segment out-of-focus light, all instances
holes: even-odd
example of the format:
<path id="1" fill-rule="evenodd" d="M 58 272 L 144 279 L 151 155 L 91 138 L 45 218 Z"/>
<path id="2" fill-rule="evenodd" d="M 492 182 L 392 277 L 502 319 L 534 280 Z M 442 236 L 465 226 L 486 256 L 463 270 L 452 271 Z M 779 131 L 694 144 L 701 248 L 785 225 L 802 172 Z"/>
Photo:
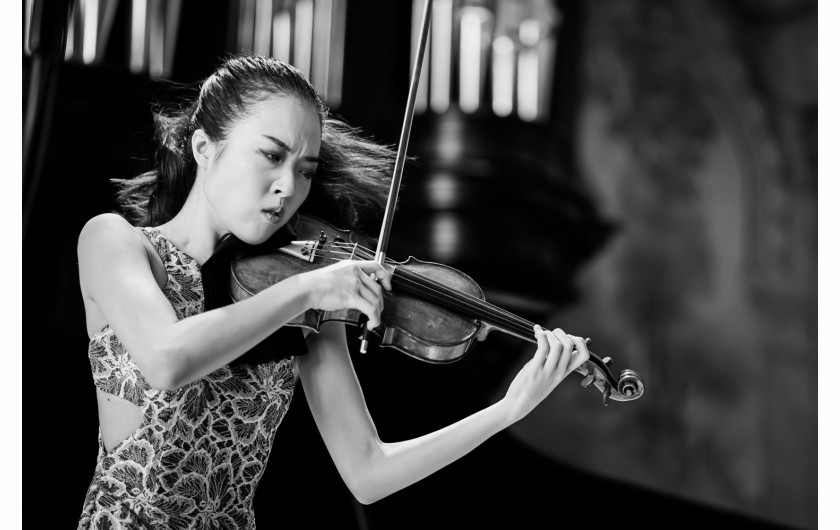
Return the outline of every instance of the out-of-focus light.
<path id="1" fill-rule="evenodd" d="M 519 28 L 519 39 L 522 44 L 527 47 L 536 46 L 540 38 L 540 23 L 536 20 L 528 19 L 522 21 Z"/>
<path id="2" fill-rule="evenodd" d="M 452 0 L 434 0 L 432 7 L 432 22 L 431 35 L 432 39 L 431 66 L 431 83 L 430 106 L 434 112 L 443 113 L 448 109 L 450 100 L 450 77 L 452 26 Z"/>
<path id="3" fill-rule="evenodd" d="M 495 114 L 502 117 L 510 115 L 513 110 L 515 70 L 515 47 L 513 41 L 504 34 L 495 39 L 493 44 L 492 97 L 492 107 Z"/>
<path id="4" fill-rule="evenodd" d="M 162 77 L 165 73 L 165 9 L 164 0 L 152 0 L 148 20 L 149 33 L 148 48 L 148 69 L 150 77 Z"/>
<path id="5" fill-rule="evenodd" d="M 452 260 L 456 256 L 458 247 L 462 239 L 459 230 L 459 224 L 456 218 L 453 214 L 446 212 L 439 212 L 434 215 L 432 225 L 430 245 L 433 259 L 445 263 Z"/>
<path id="6" fill-rule="evenodd" d="M 326 97 L 329 62 L 329 52 L 331 36 L 332 10 L 332 0 L 316 0 L 314 7 L 314 23 L 313 28 L 311 82 L 320 95 Z"/>
<path id="7" fill-rule="evenodd" d="M 96 58 L 97 30 L 98 30 L 99 0 L 82 0 L 83 37 L 82 54 L 82 59 L 85 64 L 92 64 Z"/>
<path id="8" fill-rule="evenodd" d="M 254 42 L 253 51 L 259 55 L 269 55 L 271 48 L 271 40 L 272 20 L 273 0 L 257 0 L 255 8 L 254 37 Z"/>
<path id="9" fill-rule="evenodd" d="M 519 38 L 524 47 L 519 52 L 517 80 L 517 112 L 522 121 L 533 121 L 538 117 L 539 91 L 539 54 L 535 46 L 539 43 L 540 35 L 540 29 L 539 22 L 535 20 L 525 20 L 520 24 L 519 33 Z"/>
<path id="10" fill-rule="evenodd" d="M 311 73 L 312 42 L 313 24 L 313 16 L 314 8 L 312 0 L 301 0 L 296 4 L 295 9 L 294 56 L 294 64 L 302 73 L 309 80 Z"/>
<path id="11" fill-rule="evenodd" d="M 517 79 L 517 112 L 520 118 L 524 121 L 534 121 L 538 115 L 538 99 L 539 59 L 537 50 L 533 49 L 525 49 L 520 51 L 519 55 Z"/>
<path id="12" fill-rule="evenodd" d="M 346 0 L 335 0 L 332 4 L 332 29 L 331 44 L 329 48 L 329 57 L 327 91 L 325 97 L 329 105 L 334 106 L 338 106 L 341 102 L 343 77 L 344 45 L 346 18 Z"/>
<path id="13" fill-rule="evenodd" d="M 482 23 L 487 18 L 485 9 L 478 7 L 466 7 L 461 10 L 460 25 L 459 88 L 459 105 L 464 112 L 471 113 L 478 109 L 480 101 L 482 51 Z"/>
<path id="14" fill-rule="evenodd" d="M 427 45 L 423 57 L 415 104 L 415 113 L 420 114 L 424 112 L 428 106 L 429 78 L 429 48 L 427 39 Z M 421 23 L 423 16 L 423 10 L 426 0 L 414 0 L 412 16 L 412 27 L 411 50 L 412 64 L 409 65 L 409 76 L 413 75 L 413 62 L 419 42 Z"/>
<path id="15" fill-rule="evenodd" d="M 454 207 L 457 199 L 457 183 L 453 176 L 447 173 L 436 173 L 430 177 L 426 186 L 428 200 L 430 207 L 440 210 L 446 210 Z"/>
<path id="16" fill-rule="evenodd" d="M 65 54 L 64 56 L 65 60 L 72 60 L 76 49 L 76 31 L 77 21 L 79 18 L 79 8 L 78 3 L 74 2 L 71 8 L 70 18 L 68 24 L 68 30 L 67 39 L 65 45 Z"/>
<path id="17" fill-rule="evenodd" d="M 180 18 L 182 12 L 183 0 L 167 0 L 160 21 L 165 32 L 164 45 L 164 56 L 162 66 L 162 75 L 167 77 L 171 75 L 175 54 Z"/>
<path id="18" fill-rule="evenodd" d="M 71 22 L 69 23 L 66 43 L 65 44 L 65 52 L 64 57 L 66 61 L 72 59 L 74 52 L 74 46 L 75 34 L 74 27 L 75 25 L 72 21 L 73 17 L 71 17 Z"/>
<path id="19" fill-rule="evenodd" d="M 238 50 L 249 50 L 253 49 L 255 26 L 256 0 L 239 0 Z"/>
<path id="20" fill-rule="evenodd" d="M 436 137 L 435 144 L 435 151 L 438 156 L 440 162 L 451 162 L 461 160 L 465 154 L 464 139 L 462 135 L 464 131 L 459 127 L 442 129 Z"/>
<path id="21" fill-rule="evenodd" d="M 26 0 L 25 4 L 24 19 L 25 23 L 24 30 L 24 53 L 27 55 L 31 55 L 30 41 L 32 18 L 32 13 L 34 0 Z"/>
<path id="22" fill-rule="evenodd" d="M 144 69 L 145 63 L 146 35 L 147 0 L 132 0 L 131 30 L 130 59 L 130 68 L 132 72 L 139 73 Z M 70 39 L 68 35 L 68 43 Z"/>
<path id="23" fill-rule="evenodd" d="M 424 71 L 427 59 L 430 72 L 428 79 L 424 74 L 420 76 L 415 112 L 422 113 L 427 108 L 438 115 L 448 111 L 453 93 L 460 110 L 472 114 L 489 105 L 497 116 L 508 116 L 515 113 L 524 121 L 546 120 L 551 102 L 556 40 L 553 33 L 562 20 L 562 15 L 551 0 L 501 0 L 494 2 L 432 0 L 432 24 L 428 59 L 424 57 Z M 412 49 L 416 49 L 425 0 L 413 0 Z M 457 83 L 452 77 L 452 65 L 457 65 Z"/>
<path id="24" fill-rule="evenodd" d="M 291 63 L 291 17 L 289 11 L 281 11 L 275 14 L 273 22 L 273 30 L 272 41 L 273 49 L 272 56 L 287 63 Z"/>

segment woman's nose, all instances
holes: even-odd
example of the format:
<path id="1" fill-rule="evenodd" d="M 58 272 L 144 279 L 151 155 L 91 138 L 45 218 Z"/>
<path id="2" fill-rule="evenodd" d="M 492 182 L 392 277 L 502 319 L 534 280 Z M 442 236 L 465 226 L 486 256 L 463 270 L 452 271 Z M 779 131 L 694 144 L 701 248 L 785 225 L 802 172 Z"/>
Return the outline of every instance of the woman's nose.
<path id="1" fill-rule="evenodd" d="M 287 197 L 294 195 L 295 191 L 295 180 L 291 171 L 283 171 L 279 177 L 272 182 L 271 192 L 276 195 Z"/>

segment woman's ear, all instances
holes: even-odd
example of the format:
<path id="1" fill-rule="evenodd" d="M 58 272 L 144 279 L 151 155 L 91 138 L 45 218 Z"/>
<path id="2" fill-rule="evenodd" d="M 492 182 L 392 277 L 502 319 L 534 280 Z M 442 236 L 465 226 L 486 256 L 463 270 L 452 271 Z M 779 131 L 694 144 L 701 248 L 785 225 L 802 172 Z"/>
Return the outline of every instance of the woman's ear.
<path id="1" fill-rule="evenodd" d="M 193 132 L 191 142 L 192 154 L 198 167 L 202 169 L 207 170 L 214 154 L 215 145 L 202 129 L 198 129 Z"/>

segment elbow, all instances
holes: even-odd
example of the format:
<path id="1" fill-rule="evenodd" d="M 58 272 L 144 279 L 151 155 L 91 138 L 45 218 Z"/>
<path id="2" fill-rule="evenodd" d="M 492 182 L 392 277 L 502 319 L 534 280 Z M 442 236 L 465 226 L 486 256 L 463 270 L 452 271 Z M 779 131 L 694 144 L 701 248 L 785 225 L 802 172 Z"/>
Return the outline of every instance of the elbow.
<path id="1" fill-rule="evenodd" d="M 366 506 L 372 504 L 377 500 L 379 499 L 370 499 L 366 497 L 361 497 L 358 495 L 354 494 L 354 496 L 359 503 Z"/>
<path id="2" fill-rule="evenodd" d="M 151 361 L 145 369 L 141 368 L 141 371 L 148 384 L 153 388 L 160 391 L 170 391 L 179 388 L 185 384 L 185 371 L 182 365 L 183 356 L 177 347 L 167 346 L 154 347 L 149 357 Z"/>
<path id="3" fill-rule="evenodd" d="M 352 494 L 359 503 L 363 505 L 369 505 L 387 496 L 378 492 L 375 484 L 368 480 L 362 480 L 358 479 L 353 482 L 347 484 Z"/>
<path id="4" fill-rule="evenodd" d="M 378 442 L 369 448 L 366 458 L 362 458 L 358 461 L 364 461 L 364 464 L 358 465 L 353 470 L 343 474 L 344 481 L 351 493 L 360 504 L 365 505 L 370 505 L 383 498 L 388 496 L 393 491 L 388 491 L 386 481 L 381 479 L 381 475 L 378 471 L 379 467 L 377 465 L 381 460 L 381 448 Z"/>

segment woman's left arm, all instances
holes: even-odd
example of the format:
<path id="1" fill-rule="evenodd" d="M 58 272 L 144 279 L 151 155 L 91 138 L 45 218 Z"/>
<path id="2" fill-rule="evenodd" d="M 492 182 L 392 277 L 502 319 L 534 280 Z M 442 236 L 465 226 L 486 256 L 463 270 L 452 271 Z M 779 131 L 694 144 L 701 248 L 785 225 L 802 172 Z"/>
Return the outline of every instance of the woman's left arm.
<path id="1" fill-rule="evenodd" d="M 313 417 L 342 478 L 356 498 L 363 504 L 369 504 L 414 483 L 460 458 L 498 432 L 526 415 L 568 374 L 588 358 L 586 347 L 578 337 L 556 336 L 553 332 L 536 330 L 538 346 L 536 355 L 525 366 L 513 382 L 504 399 L 451 425 L 415 439 L 386 444 L 380 440 L 368 410 L 348 352 L 344 326 L 331 322 L 321 327 L 321 332 L 308 337 L 309 354 L 297 358 L 301 379 Z"/>

